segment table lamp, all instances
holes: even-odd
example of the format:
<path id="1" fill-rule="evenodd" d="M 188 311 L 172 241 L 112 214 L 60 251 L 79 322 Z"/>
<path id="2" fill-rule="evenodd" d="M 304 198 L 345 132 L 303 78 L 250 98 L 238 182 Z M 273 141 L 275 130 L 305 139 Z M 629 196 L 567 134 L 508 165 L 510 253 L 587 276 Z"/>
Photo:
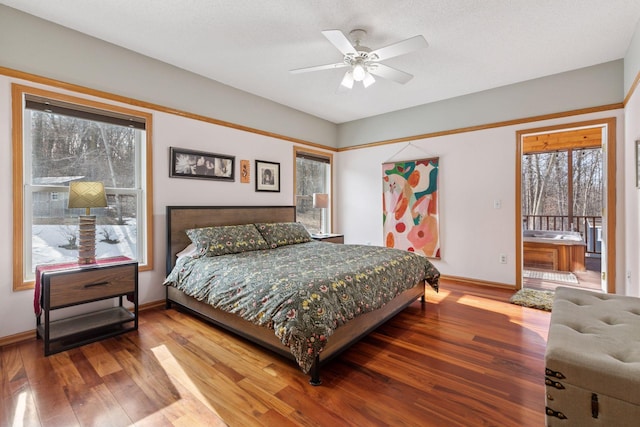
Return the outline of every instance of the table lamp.
<path id="1" fill-rule="evenodd" d="M 325 193 L 313 193 L 313 208 L 321 208 L 320 230 L 320 234 L 326 234 L 324 228 L 325 221 L 323 221 L 323 217 L 325 212 L 325 210 L 328 206 L 329 199 L 329 195 Z"/>
<path id="2" fill-rule="evenodd" d="M 107 207 L 107 201 L 103 183 L 99 182 L 84 182 L 71 182 L 69 186 L 69 197 L 68 208 L 86 208 L 85 215 L 79 215 L 79 245 L 78 264 L 92 264 L 96 263 L 95 251 L 96 243 L 96 216 L 90 214 L 90 208 Z"/>

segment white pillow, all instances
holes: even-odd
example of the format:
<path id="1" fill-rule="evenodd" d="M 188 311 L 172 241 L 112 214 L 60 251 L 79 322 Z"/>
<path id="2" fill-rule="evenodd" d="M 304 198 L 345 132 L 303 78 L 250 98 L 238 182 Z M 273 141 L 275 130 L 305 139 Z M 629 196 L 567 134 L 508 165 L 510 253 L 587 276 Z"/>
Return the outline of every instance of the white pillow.
<path id="1" fill-rule="evenodd" d="M 193 243 L 191 243 L 185 248 L 181 251 L 176 254 L 177 259 L 180 259 L 181 257 L 194 255 L 197 251 L 197 246 Z"/>

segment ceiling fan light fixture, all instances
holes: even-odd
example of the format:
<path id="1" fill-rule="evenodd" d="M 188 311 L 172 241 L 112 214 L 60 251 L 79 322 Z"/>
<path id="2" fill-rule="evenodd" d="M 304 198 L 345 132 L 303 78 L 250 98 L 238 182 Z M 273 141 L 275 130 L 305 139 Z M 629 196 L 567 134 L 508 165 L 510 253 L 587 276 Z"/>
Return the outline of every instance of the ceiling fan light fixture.
<path id="1" fill-rule="evenodd" d="M 359 62 L 353 66 L 352 75 L 353 73 L 353 79 L 356 81 L 363 81 L 368 73 L 364 66 Z"/>
<path id="2" fill-rule="evenodd" d="M 341 82 L 341 86 L 347 89 L 351 89 L 353 87 L 354 81 L 353 72 L 349 71 L 345 73 L 345 74 L 342 81 Z"/>
<path id="3" fill-rule="evenodd" d="M 321 32 L 325 37 L 343 55 L 342 62 L 295 69 L 289 71 L 295 74 L 312 71 L 327 70 L 346 67 L 347 71 L 336 91 L 341 92 L 352 87 L 356 81 L 361 82 L 365 88 L 374 83 L 377 77 L 405 84 L 414 77 L 410 74 L 386 65 L 380 62 L 385 60 L 410 53 L 429 46 L 423 36 L 416 36 L 373 50 L 361 44 L 367 32 L 358 28 L 350 32 L 351 42 L 341 30 L 325 30 Z M 371 74 L 375 74 L 376 78 Z"/>

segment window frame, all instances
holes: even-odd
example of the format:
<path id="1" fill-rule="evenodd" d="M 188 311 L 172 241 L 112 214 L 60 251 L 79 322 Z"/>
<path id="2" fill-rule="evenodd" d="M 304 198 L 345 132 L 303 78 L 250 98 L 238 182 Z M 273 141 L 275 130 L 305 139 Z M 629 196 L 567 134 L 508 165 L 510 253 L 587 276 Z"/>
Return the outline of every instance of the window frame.
<path id="1" fill-rule="evenodd" d="M 30 211 L 24 207 L 25 195 L 25 171 L 30 165 L 26 165 L 27 159 L 24 158 L 24 129 L 25 95 L 31 95 L 115 113 L 138 117 L 145 120 L 146 125 L 146 140 L 136 148 L 138 155 L 142 156 L 138 171 L 141 190 L 141 198 L 138 209 L 142 208 L 143 212 L 139 217 L 144 218 L 144 222 L 139 229 L 145 230 L 139 242 L 143 247 L 143 259 L 138 259 L 140 271 L 153 270 L 153 221 L 152 124 L 152 114 L 144 111 L 130 109 L 112 104 L 38 88 L 12 83 L 12 150 L 13 206 L 13 291 L 34 289 L 34 280 L 28 280 L 25 276 L 25 226 L 31 224 L 31 219 L 24 217 Z M 98 95 L 94 97 L 103 100 Z"/>
<path id="2" fill-rule="evenodd" d="M 328 227 L 325 227 L 328 233 L 333 233 L 334 226 L 333 191 L 333 187 L 334 179 L 333 175 L 334 171 L 333 166 L 333 154 L 329 152 L 325 152 L 306 148 L 298 146 L 294 146 L 293 159 L 294 168 L 293 185 L 294 205 L 297 205 L 298 201 L 297 182 L 297 159 L 306 155 L 312 158 L 316 158 L 328 161 L 329 168 L 329 172 L 327 175 L 329 181 L 327 190 L 330 202 L 327 211 L 326 219 L 328 220 Z"/>

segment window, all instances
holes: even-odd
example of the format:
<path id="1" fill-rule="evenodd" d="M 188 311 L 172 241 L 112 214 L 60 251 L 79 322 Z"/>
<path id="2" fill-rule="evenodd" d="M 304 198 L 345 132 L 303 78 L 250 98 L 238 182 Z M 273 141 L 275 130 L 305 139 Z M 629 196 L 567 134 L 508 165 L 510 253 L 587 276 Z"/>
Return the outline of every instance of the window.
<path id="1" fill-rule="evenodd" d="M 78 216 L 81 210 L 67 208 L 69 181 L 102 181 L 107 193 L 108 207 L 91 209 L 91 214 L 96 216 L 96 258 L 123 255 L 139 261 L 142 270 L 151 268 L 151 168 L 149 127 L 151 123 L 151 114 L 14 84 L 13 89 L 13 117 L 14 192 L 14 290 L 32 288 L 35 268 L 38 264 L 73 262 L 77 260 Z"/>
<path id="2" fill-rule="evenodd" d="M 332 155 L 330 154 L 295 148 L 294 152 L 296 163 L 295 171 L 296 175 L 295 179 L 296 185 L 296 215 L 297 221 L 303 223 L 310 233 L 314 233 L 331 232 L 332 205 L 331 204 L 332 196 L 331 192 L 332 160 Z M 329 203 L 327 208 L 314 208 L 313 203 L 313 194 L 328 194 Z"/>
<path id="3" fill-rule="evenodd" d="M 602 227 L 602 216 L 606 182 L 604 171 L 605 154 L 602 147 L 602 127 L 595 127 L 568 129 L 553 133 L 536 134 L 524 137 L 522 142 L 521 181 L 521 197 L 523 229 L 534 230 L 558 230 L 579 232 L 586 243 L 587 254 L 597 256 L 601 254 L 601 243 L 598 243 L 597 230 Z"/>
<path id="4" fill-rule="evenodd" d="M 603 199 L 605 186 L 603 166 L 603 149 L 599 148 L 582 148 L 540 153 L 525 153 L 522 157 L 522 212 L 524 229 L 579 231 L 587 244 L 587 252 L 600 253 L 600 249 L 596 249 L 596 231 L 602 224 Z"/>

